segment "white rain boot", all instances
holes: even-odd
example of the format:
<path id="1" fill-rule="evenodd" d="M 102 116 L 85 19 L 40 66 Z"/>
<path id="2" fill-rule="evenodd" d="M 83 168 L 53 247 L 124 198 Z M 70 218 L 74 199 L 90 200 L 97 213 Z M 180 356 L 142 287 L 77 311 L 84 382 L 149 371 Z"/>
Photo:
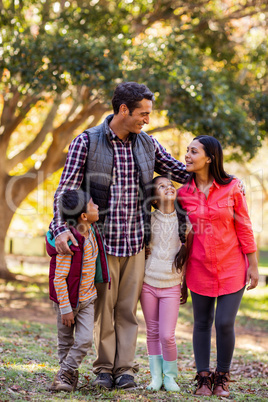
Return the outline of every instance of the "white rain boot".
<path id="1" fill-rule="evenodd" d="M 153 390 L 157 391 L 162 387 L 163 381 L 163 371 L 162 367 L 163 363 L 163 359 L 162 355 L 149 355 L 149 361 L 150 371 L 152 379 L 151 383 L 147 386 L 146 390 Z"/>
<path id="2" fill-rule="evenodd" d="M 166 391 L 180 391 L 180 388 L 175 381 L 178 375 L 177 363 L 176 359 L 175 361 L 167 361 L 163 360 L 163 367 L 164 381 L 163 381 Z"/>

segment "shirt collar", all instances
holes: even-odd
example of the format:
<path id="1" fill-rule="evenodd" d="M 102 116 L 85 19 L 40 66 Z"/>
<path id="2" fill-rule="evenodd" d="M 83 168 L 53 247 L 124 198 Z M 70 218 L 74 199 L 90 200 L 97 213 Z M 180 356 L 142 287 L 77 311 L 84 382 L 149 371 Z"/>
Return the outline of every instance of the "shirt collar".
<path id="1" fill-rule="evenodd" d="M 116 141 L 127 142 L 131 142 L 133 138 L 133 137 L 132 133 L 130 133 L 127 139 L 125 140 L 127 141 L 122 141 L 113 131 L 109 126 L 110 132 L 110 139 Z"/>

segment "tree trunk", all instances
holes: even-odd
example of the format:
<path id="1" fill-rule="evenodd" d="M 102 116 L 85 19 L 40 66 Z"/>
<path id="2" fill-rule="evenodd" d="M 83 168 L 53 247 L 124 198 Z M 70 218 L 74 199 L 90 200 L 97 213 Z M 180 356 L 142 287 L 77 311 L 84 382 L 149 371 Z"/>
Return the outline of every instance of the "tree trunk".
<path id="1" fill-rule="evenodd" d="M 0 213 L 0 220 L 1 224 L 0 237 L 0 278 L 7 279 L 13 279 L 16 277 L 8 270 L 5 258 L 5 240 L 8 228 L 10 224 L 12 218 L 14 214 L 11 210 L 7 201 L 5 189 L 7 181 L 7 175 L 2 171 L 0 175 L 0 206 L 1 204 Z"/>
<path id="2" fill-rule="evenodd" d="M 15 279 L 15 275 L 13 274 L 8 270 L 5 258 L 5 237 L 4 239 L 1 235 L 0 240 L 0 278 L 7 280 L 13 280 Z"/>
<path id="3" fill-rule="evenodd" d="M 15 275 L 11 273 L 8 269 L 5 258 L 5 240 L 7 232 L 10 223 L 11 217 L 10 220 L 7 216 L 7 210 L 8 208 L 5 202 L 4 203 L 2 199 L 1 205 L 0 216 L 1 221 L 0 242 L 0 278 L 8 280 L 13 280 L 15 279 Z"/>

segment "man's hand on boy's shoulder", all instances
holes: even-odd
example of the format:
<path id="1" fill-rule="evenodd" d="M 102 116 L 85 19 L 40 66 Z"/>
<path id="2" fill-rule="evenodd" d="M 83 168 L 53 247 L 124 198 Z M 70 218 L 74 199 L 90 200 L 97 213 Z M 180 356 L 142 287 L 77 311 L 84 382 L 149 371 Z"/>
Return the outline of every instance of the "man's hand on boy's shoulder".
<path id="1" fill-rule="evenodd" d="M 73 312 L 69 312 L 71 313 L 63 314 L 61 315 L 62 323 L 62 324 L 67 326 L 70 327 L 71 327 L 73 323 L 74 325 L 74 317 Z"/>
<path id="2" fill-rule="evenodd" d="M 56 251 L 60 254 L 68 254 L 73 255 L 73 253 L 69 247 L 68 244 L 68 240 L 71 240 L 74 245 L 77 246 L 78 244 L 75 238 L 72 233 L 68 230 L 69 231 L 64 232 L 56 237 L 55 242 Z"/>

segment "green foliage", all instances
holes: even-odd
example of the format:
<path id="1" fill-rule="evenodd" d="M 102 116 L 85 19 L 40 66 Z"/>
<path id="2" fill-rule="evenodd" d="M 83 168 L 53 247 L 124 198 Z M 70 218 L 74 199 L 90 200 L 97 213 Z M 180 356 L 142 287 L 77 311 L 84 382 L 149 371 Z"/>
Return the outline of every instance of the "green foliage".
<path id="1" fill-rule="evenodd" d="M 227 2 L 223 1 L 141 0 L 89 0 L 60 1 L 52 0 L 0 0 L 0 151 L 3 157 L 0 161 L 1 204 L 5 205 L 3 235 L 7 231 L 16 208 L 39 184 L 64 165 L 66 149 L 73 137 L 91 125 L 96 125 L 107 111 L 111 110 L 111 96 L 116 85 L 124 80 L 129 80 L 147 84 L 156 96 L 155 107 L 159 115 L 167 116 L 164 124 L 176 126 L 179 133 L 189 132 L 195 135 L 205 133 L 219 138 L 231 158 L 252 158 L 267 134 L 268 122 L 267 79 L 267 29 L 266 20 L 268 9 L 267 3 L 256 2 L 253 8 L 251 0 Z M 12 186 L 12 210 L 6 205 L 5 190 L 16 175 L 16 189 Z M 180 140 L 174 137 L 172 153 L 179 153 Z M 0 258 L 3 253 L 3 241 L 0 241 Z M 29 198 L 25 204 L 31 205 L 36 201 Z"/>
<path id="2" fill-rule="evenodd" d="M 250 62 L 246 47 L 246 36 L 242 31 L 239 38 L 245 42 L 239 48 L 232 38 L 239 30 L 232 22 L 232 16 L 244 12 L 241 16 L 252 14 L 252 9 L 246 1 L 242 11 L 236 1 L 229 9 L 224 2 L 192 2 L 144 0 L 133 1 L 75 1 L 62 3 L 55 1 L 34 1 L 16 2 L 4 0 L 1 12 L 2 44 L 0 71 L 3 91 L 10 91 L 15 88 L 23 95 L 34 93 L 38 99 L 46 94 L 61 94 L 67 90 L 74 96 L 85 85 L 90 91 L 88 96 L 97 96 L 101 102 L 110 104 L 110 97 L 116 84 L 123 80 L 133 80 L 146 83 L 157 95 L 156 108 L 168 110 L 169 119 L 182 129 L 198 134 L 205 133 L 219 137 L 224 146 L 235 147 L 234 156 L 244 154 L 252 158 L 267 131 L 267 117 L 268 113 L 267 98 L 257 78 L 258 72 L 251 71 L 250 77 L 241 83 L 240 73 L 251 62 L 255 64 L 267 61 L 267 49 L 263 41 L 254 50 L 254 55 Z M 258 17 L 267 11 L 264 6 L 254 10 L 254 18 L 262 25 Z"/>
<path id="3" fill-rule="evenodd" d="M 4 77 L 4 85 L 10 88 L 16 87 L 21 94 L 34 93 L 38 96 L 44 91 L 61 93 L 71 86 L 78 86 L 85 85 L 93 89 L 101 87 L 105 90 L 109 86 L 110 80 L 120 75 L 118 67 L 125 46 L 124 41 L 115 40 L 120 31 L 120 25 L 115 22 L 110 24 L 113 29 L 103 29 L 107 24 L 107 9 L 105 14 L 93 7 L 82 10 L 71 5 L 59 15 L 52 12 L 45 16 L 42 2 L 38 5 L 33 3 L 25 7 L 20 14 L 14 13 L 11 20 L 7 18 L 11 13 L 10 9 L 2 11 L 6 24 L 2 30 L 2 40 L 3 44 L 2 59 L 0 66 L 0 71 Z M 30 19 L 27 13 L 33 14 Z M 112 44 L 113 52 L 109 51 Z M 54 2 L 54 6 L 60 3 Z M 38 21 L 42 23 L 38 27 Z M 5 68 L 8 73 L 4 74 Z"/>

